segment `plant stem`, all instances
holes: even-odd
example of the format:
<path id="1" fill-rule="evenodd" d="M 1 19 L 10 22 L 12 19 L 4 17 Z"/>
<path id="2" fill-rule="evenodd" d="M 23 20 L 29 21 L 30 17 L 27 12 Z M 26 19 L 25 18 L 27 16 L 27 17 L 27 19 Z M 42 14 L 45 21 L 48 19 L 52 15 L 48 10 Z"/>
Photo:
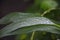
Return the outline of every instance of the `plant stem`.
<path id="1" fill-rule="evenodd" d="M 40 15 L 43 16 L 52 10 L 55 10 L 57 8 L 53 8 L 48 10 L 47 9 L 44 13 L 43 11 L 43 14 Z"/>
<path id="2" fill-rule="evenodd" d="M 31 40 L 34 40 L 35 31 L 33 32 L 32 33 Z"/>

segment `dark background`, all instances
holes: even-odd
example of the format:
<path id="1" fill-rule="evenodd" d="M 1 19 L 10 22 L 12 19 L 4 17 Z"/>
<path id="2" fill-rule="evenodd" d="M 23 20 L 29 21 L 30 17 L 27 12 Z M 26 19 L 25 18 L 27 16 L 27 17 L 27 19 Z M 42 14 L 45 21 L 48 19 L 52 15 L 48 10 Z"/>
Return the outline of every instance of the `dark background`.
<path id="1" fill-rule="evenodd" d="M 31 4 L 33 0 L 23 1 L 25 0 L 0 0 L 0 18 L 11 12 L 22 12 Z"/>

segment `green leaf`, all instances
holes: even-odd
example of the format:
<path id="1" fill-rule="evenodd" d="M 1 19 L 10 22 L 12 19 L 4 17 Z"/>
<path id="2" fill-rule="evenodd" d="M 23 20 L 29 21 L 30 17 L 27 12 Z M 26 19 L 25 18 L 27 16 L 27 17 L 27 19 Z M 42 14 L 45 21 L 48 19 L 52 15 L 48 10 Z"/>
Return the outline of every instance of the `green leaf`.
<path id="1" fill-rule="evenodd" d="M 22 27 L 34 25 L 41 24 L 55 24 L 48 19 L 43 17 L 32 17 L 30 18 L 26 18 L 22 20 L 21 18 L 21 21 L 14 23 L 13 23 L 9 25 L 8 25 L 1 30 L 2 32 L 6 32 L 4 34 L 15 30 Z"/>
<path id="2" fill-rule="evenodd" d="M 55 24 L 48 19 L 43 17 L 31 17 L 29 18 L 30 17 L 26 18 L 25 19 L 20 21 L 20 22 L 13 23 L 8 25 L 7 26 L 0 30 L 1 34 L 6 34 L 16 30 L 20 28 L 21 28 L 34 25 L 43 24 L 48 24 L 52 25 Z"/>
<path id="3" fill-rule="evenodd" d="M 18 12 L 15 12 L 11 13 L 0 19 L 0 24 L 6 24 L 15 22 L 20 21 L 24 19 L 29 17 L 40 16 L 40 14 L 38 13 L 24 13 Z"/>

